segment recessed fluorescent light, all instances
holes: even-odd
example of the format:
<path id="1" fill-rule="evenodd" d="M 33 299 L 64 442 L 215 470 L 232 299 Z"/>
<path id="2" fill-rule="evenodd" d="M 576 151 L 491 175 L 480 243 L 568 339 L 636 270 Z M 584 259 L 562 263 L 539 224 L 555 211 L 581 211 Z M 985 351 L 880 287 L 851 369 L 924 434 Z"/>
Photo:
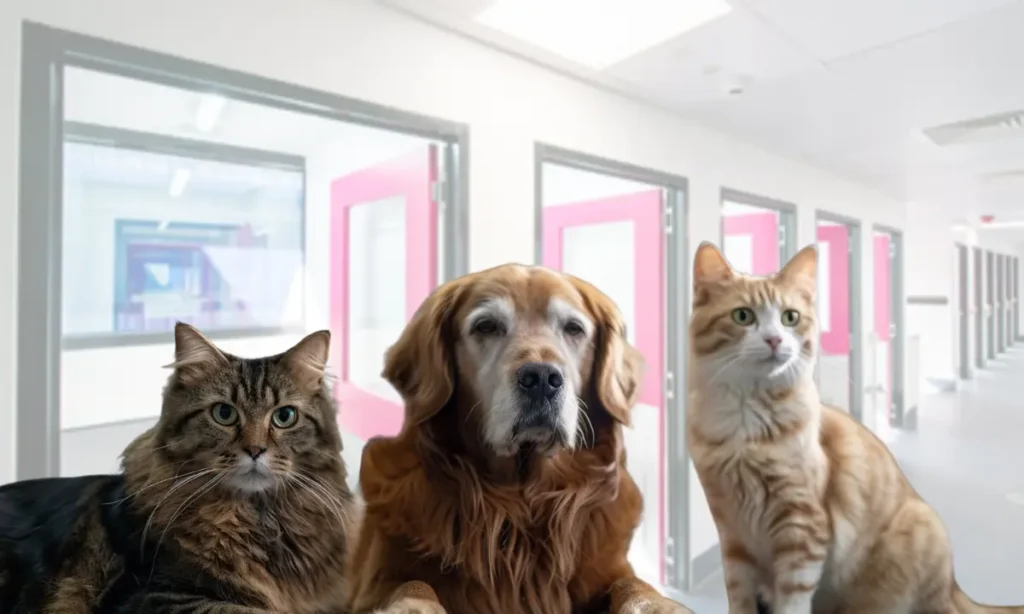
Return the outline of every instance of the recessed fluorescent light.
<path id="1" fill-rule="evenodd" d="M 1024 220 L 1011 220 L 1013 221 L 995 222 L 980 224 L 979 229 L 983 230 L 986 229 L 1013 228 L 1024 227 Z"/>
<path id="2" fill-rule="evenodd" d="M 196 112 L 195 123 L 197 130 L 204 132 L 210 132 L 217 124 L 227 101 L 225 97 L 215 94 L 204 94 L 201 98 Z"/>
<path id="3" fill-rule="evenodd" d="M 169 193 L 172 198 L 176 198 L 182 195 L 190 178 L 191 173 L 190 170 L 183 168 L 177 168 L 174 172 L 169 188 Z"/>
<path id="4" fill-rule="evenodd" d="M 676 36 L 729 13 L 733 8 L 724 0 L 497 0 L 475 18 L 480 23 L 594 69 L 603 69 Z"/>

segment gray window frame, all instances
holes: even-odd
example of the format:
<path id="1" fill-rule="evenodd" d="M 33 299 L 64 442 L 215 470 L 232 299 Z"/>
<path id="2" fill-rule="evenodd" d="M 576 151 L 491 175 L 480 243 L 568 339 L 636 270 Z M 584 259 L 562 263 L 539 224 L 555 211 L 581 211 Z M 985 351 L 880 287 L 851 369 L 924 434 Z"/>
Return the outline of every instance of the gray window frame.
<path id="1" fill-rule="evenodd" d="M 784 234 L 779 249 L 780 261 L 780 267 L 785 265 L 798 252 L 797 227 L 798 209 L 795 204 L 729 188 L 723 187 L 720 192 L 720 205 L 723 210 L 726 202 L 733 202 L 772 211 L 779 213 L 780 230 Z M 720 244 L 724 253 L 725 228 L 725 216 L 721 214 L 720 227 Z"/>
<path id="2" fill-rule="evenodd" d="M 685 374 L 688 342 L 686 325 L 689 309 L 689 256 L 685 223 L 688 209 L 689 181 L 684 177 L 623 162 L 539 142 L 535 144 L 534 165 L 535 264 L 543 262 L 543 164 L 551 164 L 661 187 L 666 196 L 663 226 L 665 241 L 665 329 L 666 335 L 665 378 L 666 472 L 667 497 L 666 524 L 666 570 L 667 590 L 678 597 L 715 572 L 720 565 L 717 543 L 709 552 L 692 554 L 689 541 L 690 464 L 685 435 Z"/>
<path id="3" fill-rule="evenodd" d="M 15 478 L 24 479 L 55 476 L 59 474 L 61 312 L 62 154 L 65 131 L 63 116 L 64 67 L 71 66 L 193 90 L 213 93 L 266 106 L 395 131 L 444 142 L 441 156 L 443 175 L 438 186 L 440 225 L 447 238 L 438 278 L 442 282 L 468 272 L 469 236 L 468 232 L 469 128 L 464 124 L 408 112 L 294 84 L 24 21 L 22 27 L 19 176 L 18 313 L 16 395 L 16 433 Z"/>

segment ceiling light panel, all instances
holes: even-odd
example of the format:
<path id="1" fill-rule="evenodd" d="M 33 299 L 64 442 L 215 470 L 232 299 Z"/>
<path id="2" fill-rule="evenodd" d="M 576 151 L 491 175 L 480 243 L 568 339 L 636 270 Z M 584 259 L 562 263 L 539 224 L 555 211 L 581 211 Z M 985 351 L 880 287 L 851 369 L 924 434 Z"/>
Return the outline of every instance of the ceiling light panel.
<path id="1" fill-rule="evenodd" d="M 1007 139 L 1017 139 L 1024 138 L 1024 111 L 1014 111 L 927 128 L 922 132 L 936 144 L 942 146 L 960 144 L 990 142 Z"/>
<path id="2" fill-rule="evenodd" d="M 478 15 L 476 19 L 479 23 L 580 64 L 600 70 L 727 14 L 733 9 L 725 0 L 496 0 L 492 5 Z"/>

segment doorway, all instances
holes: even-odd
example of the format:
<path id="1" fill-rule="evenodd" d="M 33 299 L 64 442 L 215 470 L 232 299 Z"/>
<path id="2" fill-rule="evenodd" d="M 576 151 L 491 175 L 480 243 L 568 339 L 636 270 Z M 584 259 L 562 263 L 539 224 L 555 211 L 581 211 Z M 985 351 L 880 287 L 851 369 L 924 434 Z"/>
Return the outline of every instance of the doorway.
<path id="1" fill-rule="evenodd" d="M 973 318 L 974 324 L 973 329 L 975 366 L 980 369 L 985 368 L 987 361 L 985 322 L 987 308 L 984 282 L 985 278 L 984 254 L 980 248 L 974 246 L 972 250 L 973 270 Z"/>
<path id="2" fill-rule="evenodd" d="M 1005 345 L 1008 349 L 1014 344 L 1014 336 L 1013 315 L 1017 308 L 1013 290 L 1014 264 L 1014 258 L 1008 255 L 1004 255 L 1004 276 L 1003 280 L 1005 312 L 1004 315 L 1004 333 Z"/>
<path id="3" fill-rule="evenodd" d="M 1007 313 L 1008 313 L 1006 301 L 1006 257 L 1001 254 L 996 254 L 996 274 L 995 278 L 996 292 L 996 339 L 997 351 L 1001 354 L 1005 352 L 1006 348 L 1006 331 Z"/>
<path id="4" fill-rule="evenodd" d="M 873 240 L 874 288 L 874 329 L 869 337 L 871 348 L 869 355 L 871 378 L 868 388 L 874 400 L 876 426 L 905 427 L 904 360 L 904 299 L 902 257 L 902 233 L 890 228 L 875 226 Z"/>
<path id="5" fill-rule="evenodd" d="M 776 273 L 796 252 L 796 207 L 791 204 L 724 188 L 721 193 L 722 213 L 722 251 L 733 268 L 747 275 L 766 276 Z"/>
<path id="6" fill-rule="evenodd" d="M 971 337 L 970 332 L 972 308 L 970 302 L 970 275 L 969 248 L 963 244 L 956 244 L 957 256 L 957 301 L 958 335 L 959 342 L 958 349 L 958 370 L 960 378 L 966 380 L 971 379 L 973 375 L 971 356 Z"/>
<path id="7" fill-rule="evenodd" d="M 327 328 L 333 333 L 329 372 L 338 378 L 337 395 L 359 384 L 393 405 L 393 398 L 353 365 L 380 364 L 387 337 L 395 337 L 409 315 L 407 306 L 422 299 L 439 282 L 465 271 L 465 127 L 228 70 L 32 24 L 24 25 L 22 126 L 37 137 L 21 141 L 18 427 L 17 478 L 115 472 L 121 448 L 157 421 L 165 372 L 160 366 L 173 361 L 173 323 L 191 322 L 225 351 L 250 358 L 283 352 L 306 333 Z M 340 411 L 349 475 L 357 476 L 361 444 L 369 435 L 391 433 L 393 421 L 368 426 L 358 421 L 361 412 Z M 373 283 L 382 278 L 404 280 L 397 286 Z"/>
<path id="8" fill-rule="evenodd" d="M 995 359 L 997 354 L 997 347 L 995 330 L 996 312 L 995 285 L 996 287 L 995 262 L 995 255 L 990 251 L 985 251 L 985 258 L 986 280 L 985 328 L 986 344 L 986 354 L 988 359 Z"/>
<path id="9" fill-rule="evenodd" d="M 684 289 L 678 264 L 685 261 L 682 242 L 686 186 L 685 179 L 538 143 L 536 150 L 537 263 L 567 272 L 593 283 L 617 303 L 625 319 L 630 340 L 644 355 L 646 366 L 641 396 L 632 413 L 633 426 L 625 432 L 630 472 L 645 497 L 645 511 L 630 550 L 630 560 L 639 575 L 656 586 L 685 591 L 690 580 L 689 469 L 684 444 L 683 397 L 681 370 L 684 364 L 682 314 L 685 308 Z"/>
<path id="10" fill-rule="evenodd" d="M 1012 289 L 1013 303 L 1013 309 L 1011 318 L 1013 323 L 1012 340 L 1015 342 L 1020 340 L 1020 312 L 1021 306 L 1019 298 L 1019 282 L 1020 278 L 1019 263 L 1019 258 L 1015 256 L 1012 260 L 1012 273 L 1010 285 Z"/>
<path id="11" fill-rule="evenodd" d="M 818 257 L 818 291 L 817 296 L 820 334 L 819 385 L 823 402 L 844 410 L 859 421 L 863 421 L 863 399 L 861 339 L 860 296 L 859 280 L 861 256 L 859 223 L 854 220 L 819 210 L 816 217 Z"/>

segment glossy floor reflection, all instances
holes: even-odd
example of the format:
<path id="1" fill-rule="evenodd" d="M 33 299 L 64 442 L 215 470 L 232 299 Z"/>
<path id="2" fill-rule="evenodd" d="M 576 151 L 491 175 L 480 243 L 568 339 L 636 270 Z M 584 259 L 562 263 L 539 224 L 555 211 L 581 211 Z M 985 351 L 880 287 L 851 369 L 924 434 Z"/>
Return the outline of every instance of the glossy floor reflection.
<path id="1" fill-rule="evenodd" d="M 890 445 L 901 466 L 919 493 L 937 510 L 948 526 L 952 537 L 957 578 L 962 588 L 976 600 L 993 604 L 1024 604 L 1024 585 L 1021 581 L 1024 567 L 1024 347 L 1018 344 L 981 371 L 958 392 L 925 397 L 922 402 L 917 432 L 894 432 Z M 687 598 L 688 605 L 701 614 L 725 614 L 727 610 L 721 575 L 708 580 Z"/>

